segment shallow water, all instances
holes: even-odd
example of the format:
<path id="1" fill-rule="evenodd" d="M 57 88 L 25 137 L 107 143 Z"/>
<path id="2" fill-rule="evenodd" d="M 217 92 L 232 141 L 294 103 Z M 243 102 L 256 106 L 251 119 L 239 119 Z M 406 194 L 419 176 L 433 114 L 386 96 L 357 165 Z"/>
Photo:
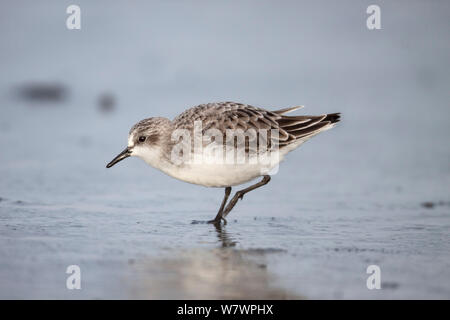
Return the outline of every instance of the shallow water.
<path id="1" fill-rule="evenodd" d="M 329 1 L 314 5 L 294 3 L 276 9 L 269 1 L 255 7 L 232 4 L 208 4 L 206 16 L 189 5 L 140 2 L 137 9 L 79 1 L 84 19 L 80 32 L 65 30 L 65 4 L 47 6 L 16 1 L 1 11 L 0 30 L 4 48 L 0 51 L 0 150 L 0 298 L 213 298 L 340 298 L 378 299 L 383 298 L 450 298 L 450 217 L 449 80 L 448 3 L 401 2 L 383 5 L 383 30 L 371 32 L 364 27 L 366 3 L 342 2 L 338 7 Z M 133 123 L 145 117 L 157 115 L 172 117 L 188 107 L 206 101 L 235 100 L 269 108 L 306 104 L 305 113 L 343 112 L 343 121 L 334 129 L 319 135 L 288 156 L 268 185 L 246 195 L 230 214 L 227 225 L 220 228 L 192 221 L 213 219 L 223 196 L 223 189 L 209 189 L 173 180 L 136 159 L 128 159 L 108 170 L 105 166 L 126 144 L 126 134 Z M 82 276 L 82 290 L 66 290 L 66 267 L 79 264 Z M 366 289 L 366 267 L 374 264 L 381 267 L 381 290 Z M 38 96 L 25 94 L 34 83 L 40 84 Z M 238 21 L 248 21 L 244 28 L 237 28 Z M 269 13 L 274 23 L 266 24 Z M 103 100 L 109 96 L 107 109 Z"/>

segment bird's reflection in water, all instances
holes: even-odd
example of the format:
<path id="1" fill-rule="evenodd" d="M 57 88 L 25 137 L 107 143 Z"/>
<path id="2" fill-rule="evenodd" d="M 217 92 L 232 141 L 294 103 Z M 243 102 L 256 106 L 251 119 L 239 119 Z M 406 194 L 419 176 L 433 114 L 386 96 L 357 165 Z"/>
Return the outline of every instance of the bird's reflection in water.
<path id="1" fill-rule="evenodd" d="M 224 248 L 235 247 L 237 243 L 227 231 L 225 226 L 221 224 L 214 224 L 214 225 L 217 235 L 223 249 Z"/>
<path id="2" fill-rule="evenodd" d="M 237 242 L 230 233 L 226 232 L 226 225 L 208 226 L 213 229 L 219 241 L 219 247 L 213 248 L 200 247 L 189 249 L 167 251 L 164 257 L 160 257 L 138 261 L 133 266 L 133 279 L 130 283 L 131 298 L 158 299 L 299 299 L 300 297 L 277 286 L 275 279 L 268 270 L 266 255 L 274 253 L 273 249 L 269 250 L 264 248 L 246 249 L 237 249 Z"/>

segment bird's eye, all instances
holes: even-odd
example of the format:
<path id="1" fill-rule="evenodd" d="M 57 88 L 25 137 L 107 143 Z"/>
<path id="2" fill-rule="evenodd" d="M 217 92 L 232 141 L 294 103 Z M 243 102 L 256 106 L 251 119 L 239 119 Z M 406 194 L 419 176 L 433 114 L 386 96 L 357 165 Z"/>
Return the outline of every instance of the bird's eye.
<path id="1" fill-rule="evenodd" d="M 141 143 L 145 141 L 146 139 L 146 137 L 144 136 L 140 136 L 139 138 L 139 142 L 141 142 Z"/>

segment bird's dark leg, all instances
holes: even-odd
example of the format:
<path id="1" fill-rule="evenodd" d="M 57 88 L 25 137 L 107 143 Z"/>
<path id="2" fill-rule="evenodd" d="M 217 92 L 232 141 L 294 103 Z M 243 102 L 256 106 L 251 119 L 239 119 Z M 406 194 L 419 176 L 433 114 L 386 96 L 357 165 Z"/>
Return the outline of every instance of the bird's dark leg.
<path id="1" fill-rule="evenodd" d="M 243 199 L 243 196 L 247 193 L 262 186 L 267 184 L 271 179 L 269 175 L 265 175 L 261 181 L 249 187 L 239 191 L 238 190 L 232 199 L 231 199 L 226 208 L 223 212 L 222 214 L 222 218 L 223 220 L 226 216 L 233 208 L 239 199 Z"/>
<path id="2" fill-rule="evenodd" d="M 226 187 L 225 190 L 225 194 L 219 210 L 214 220 L 208 221 L 208 223 L 212 223 L 216 224 L 221 222 L 220 221 L 223 219 L 226 223 L 226 221 L 222 216 L 225 205 L 231 192 L 231 187 Z"/>

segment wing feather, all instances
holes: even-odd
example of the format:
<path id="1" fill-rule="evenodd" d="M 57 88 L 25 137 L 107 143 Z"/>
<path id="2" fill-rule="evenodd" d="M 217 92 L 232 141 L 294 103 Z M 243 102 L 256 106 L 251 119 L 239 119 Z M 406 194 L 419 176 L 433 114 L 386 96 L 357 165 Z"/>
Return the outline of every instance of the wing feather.
<path id="1" fill-rule="evenodd" d="M 244 130 L 253 129 L 257 131 L 261 129 L 279 129 L 278 140 L 280 148 L 295 142 L 300 139 L 304 140 L 309 137 L 314 135 L 340 120 L 340 114 L 336 113 L 313 116 L 306 115 L 298 116 L 285 116 L 284 114 L 302 108 L 299 106 L 272 111 L 243 104 L 231 102 L 214 103 L 204 104 L 188 109 L 173 120 L 174 127 L 192 130 L 194 126 L 194 121 L 202 121 L 203 132 L 210 128 L 220 129 L 225 136 L 227 129 L 240 129 Z"/>

